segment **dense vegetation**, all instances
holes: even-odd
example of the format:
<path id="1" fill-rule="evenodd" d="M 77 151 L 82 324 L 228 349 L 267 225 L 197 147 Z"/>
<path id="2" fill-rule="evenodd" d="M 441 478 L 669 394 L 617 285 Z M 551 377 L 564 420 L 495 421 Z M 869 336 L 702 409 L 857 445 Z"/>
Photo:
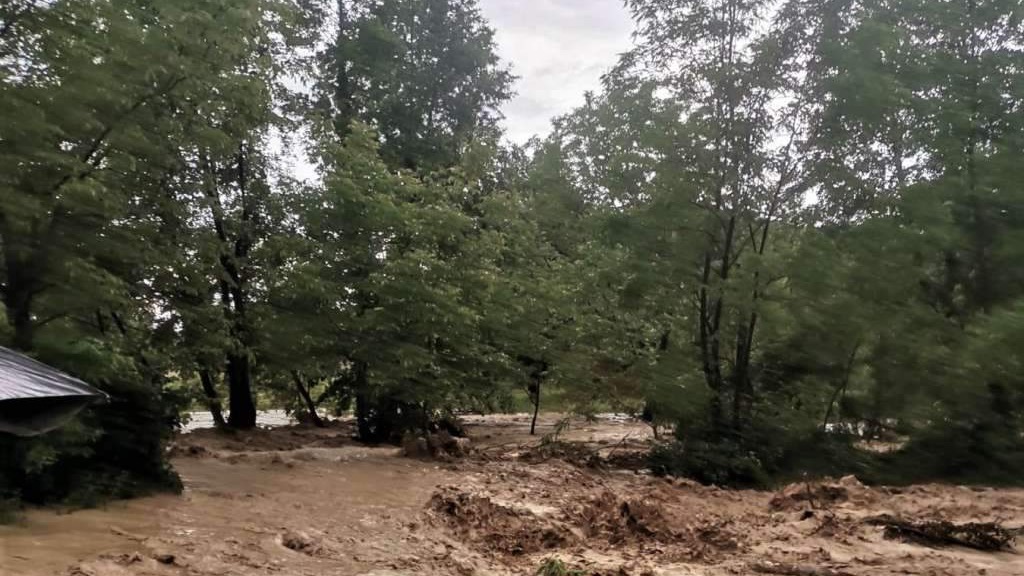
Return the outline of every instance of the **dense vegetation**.
<path id="1" fill-rule="evenodd" d="M 652 454 L 656 468 L 723 483 L 759 484 L 793 474 L 856 472 L 881 482 L 936 478 L 1011 481 L 1024 469 L 1024 193 L 1020 180 L 1024 132 L 1024 10 L 1013 0 L 627 0 L 637 24 L 636 41 L 581 108 L 557 120 L 552 134 L 520 148 L 501 141 L 498 107 L 511 96 L 512 75 L 497 58 L 491 30 L 471 0 L 384 0 L 368 3 L 291 0 L 14 0 L 0 4 L 0 316 L 0 340 L 100 386 L 114 397 L 62 430 L 33 440 L 0 438 L 0 497 L 40 502 L 130 495 L 177 484 L 163 457 L 163 443 L 184 407 L 200 401 L 224 428 L 252 428 L 258 401 L 286 407 L 304 417 L 354 410 L 362 440 L 393 441 L 410 431 L 440 426 L 461 410 L 504 410 L 524 395 L 536 408 L 553 394 L 579 414 L 607 408 L 642 414 L 676 434 Z M 898 441 L 902 449 L 879 456 L 853 447 L 867 437 Z M 315 167 L 315 179 L 296 178 L 296 161 Z"/>

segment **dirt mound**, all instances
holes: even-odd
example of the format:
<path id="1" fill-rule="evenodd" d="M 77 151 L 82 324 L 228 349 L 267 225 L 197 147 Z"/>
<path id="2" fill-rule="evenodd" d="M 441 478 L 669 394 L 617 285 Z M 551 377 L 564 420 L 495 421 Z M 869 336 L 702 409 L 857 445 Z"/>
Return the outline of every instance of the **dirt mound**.
<path id="1" fill-rule="evenodd" d="M 432 496 L 429 506 L 451 529 L 473 543 L 489 551 L 513 555 L 527 554 L 564 547 L 574 541 L 574 535 L 564 527 L 524 509 L 517 509 L 497 503 L 487 496 L 469 493 L 456 487 L 443 487 Z"/>
<path id="2" fill-rule="evenodd" d="M 846 476 L 837 481 L 824 481 L 804 482 L 789 484 L 773 497 L 770 503 L 770 508 L 774 511 L 785 511 L 826 508 L 848 502 L 859 504 L 867 504 L 875 498 L 871 489 L 865 486 L 854 476 Z"/>

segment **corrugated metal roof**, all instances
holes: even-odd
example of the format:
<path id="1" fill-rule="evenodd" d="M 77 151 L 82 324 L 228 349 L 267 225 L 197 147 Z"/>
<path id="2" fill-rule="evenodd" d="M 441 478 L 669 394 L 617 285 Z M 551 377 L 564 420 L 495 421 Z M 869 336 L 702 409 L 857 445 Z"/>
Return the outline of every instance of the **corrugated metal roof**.
<path id="1" fill-rule="evenodd" d="M 0 346 L 0 401 L 33 398 L 46 398 L 75 396 L 106 397 L 106 394 L 82 381 L 17 352 Z"/>
<path id="2" fill-rule="evenodd" d="M 59 427 L 80 411 L 93 402 L 107 398 L 106 394 L 80 380 L 14 351 L 0 347 L 0 431 L 25 436 L 41 434 Z"/>

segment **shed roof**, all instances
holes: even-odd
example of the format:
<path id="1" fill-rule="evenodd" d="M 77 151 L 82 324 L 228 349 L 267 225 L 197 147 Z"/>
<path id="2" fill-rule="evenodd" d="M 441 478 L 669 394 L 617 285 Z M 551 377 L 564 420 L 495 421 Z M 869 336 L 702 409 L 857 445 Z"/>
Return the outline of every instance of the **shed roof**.
<path id="1" fill-rule="evenodd" d="M 105 393 L 80 380 L 24 355 L 0 346 L 0 430 L 20 435 L 35 435 L 51 430 L 61 425 L 90 403 L 107 398 Z"/>

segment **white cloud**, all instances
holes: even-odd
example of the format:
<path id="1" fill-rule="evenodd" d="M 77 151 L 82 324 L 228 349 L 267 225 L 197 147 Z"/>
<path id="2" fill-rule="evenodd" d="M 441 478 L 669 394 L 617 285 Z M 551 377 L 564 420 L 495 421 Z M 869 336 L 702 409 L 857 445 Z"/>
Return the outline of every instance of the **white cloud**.
<path id="1" fill-rule="evenodd" d="M 621 0 L 480 0 L 481 11 L 496 31 L 499 54 L 505 62 L 512 65 L 513 73 L 520 77 L 515 87 L 518 95 L 503 107 L 509 139 L 522 143 L 535 134 L 546 134 L 550 129 L 550 120 L 582 104 L 584 92 L 600 88 L 600 76 L 616 62 L 618 54 L 629 48 L 633 24 Z"/>

